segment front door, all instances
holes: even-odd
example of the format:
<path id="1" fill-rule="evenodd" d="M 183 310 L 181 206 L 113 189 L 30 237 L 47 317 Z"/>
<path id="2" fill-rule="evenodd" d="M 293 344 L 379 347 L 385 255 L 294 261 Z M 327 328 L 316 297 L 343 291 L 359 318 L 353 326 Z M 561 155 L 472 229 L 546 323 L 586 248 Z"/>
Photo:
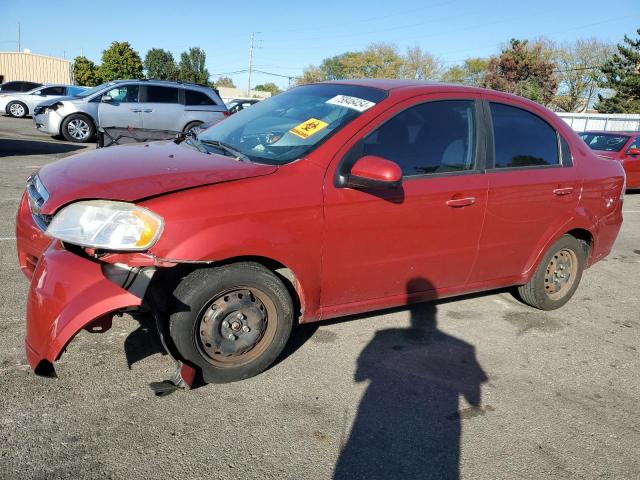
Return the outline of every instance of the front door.
<path id="1" fill-rule="evenodd" d="M 138 101 L 139 87 L 137 84 L 121 84 L 111 89 L 104 94 L 112 99 L 108 102 L 100 101 L 98 108 L 98 123 L 100 127 L 107 128 L 113 127 L 120 128 L 142 128 L 142 122 L 140 106 Z"/>
<path id="2" fill-rule="evenodd" d="M 404 302 L 407 296 L 424 291 L 462 286 L 466 281 L 475 260 L 484 214 L 487 191 L 486 176 L 482 172 L 484 157 L 484 138 L 479 135 L 477 116 L 480 103 L 473 96 L 452 99 L 448 96 L 432 95 L 407 100 L 383 115 L 351 140 L 334 160 L 340 173 L 362 155 L 376 155 L 394 161 L 403 169 L 402 188 L 385 190 L 342 188 L 336 186 L 331 167 L 325 181 L 325 246 L 322 260 L 323 270 L 321 304 L 324 317 L 357 309 L 358 304 L 375 303 L 379 306 Z"/>

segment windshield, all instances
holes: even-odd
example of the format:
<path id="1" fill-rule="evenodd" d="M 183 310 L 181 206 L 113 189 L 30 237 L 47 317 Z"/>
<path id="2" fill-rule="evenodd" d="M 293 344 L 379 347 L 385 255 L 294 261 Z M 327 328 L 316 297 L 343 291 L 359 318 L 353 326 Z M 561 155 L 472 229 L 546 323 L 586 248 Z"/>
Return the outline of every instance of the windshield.
<path id="1" fill-rule="evenodd" d="M 107 87 L 111 85 L 115 85 L 115 82 L 106 82 L 90 89 L 84 91 L 75 95 L 76 97 L 81 98 L 87 97 L 102 90 Z"/>
<path id="2" fill-rule="evenodd" d="M 301 86 L 257 103 L 250 108 L 241 111 L 200 133 L 197 138 L 202 142 L 215 141 L 226 144 L 255 162 L 281 165 L 305 156 L 327 138 L 366 110 L 372 107 L 386 97 L 386 91 L 375 88 L 351 85 L 331 84 L 316 84 Z"/>
<path id="3" fill-rule="evenodd" d="M 580 134 L 580 136 L 585 143 L 593 150 L 616 152 L 620 151 L 629 139 L 631 136 L 615 134 L 597 133 L 585 132 Z"/>

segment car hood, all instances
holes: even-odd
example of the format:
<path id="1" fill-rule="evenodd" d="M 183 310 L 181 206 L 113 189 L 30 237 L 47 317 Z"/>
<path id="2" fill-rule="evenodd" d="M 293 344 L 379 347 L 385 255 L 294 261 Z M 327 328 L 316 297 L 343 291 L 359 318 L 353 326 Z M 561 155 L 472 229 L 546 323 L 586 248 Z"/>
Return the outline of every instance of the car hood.
<path id="1" fill-rule="evenodd" d="M 175 191 L 206 185 L 266 175 L 277 171 L 276 166 L 243 162 L 229 157 L 213 154 L 203 154 L 185 145 L 179 145 L 169 141 L 144 144 L 118 146 L 99 149 L 69 157 L 40 168 L 39 175 L 42 183 L 49 193 L 49 197 L 41 209 L 41 213 L 49 215 L 65 204 L 82 199 L 104 199 L 126 201 L 134 201 Z"/>
<path id="2" fill-rule="evenodd" d="M 83 99 L 73 96 L 61 96 L 45 100 L 39 103 L 38 102 L 38 106 L 50 106 L 58 102 L 63 101 L 68 101 L 81 100 Z"/>

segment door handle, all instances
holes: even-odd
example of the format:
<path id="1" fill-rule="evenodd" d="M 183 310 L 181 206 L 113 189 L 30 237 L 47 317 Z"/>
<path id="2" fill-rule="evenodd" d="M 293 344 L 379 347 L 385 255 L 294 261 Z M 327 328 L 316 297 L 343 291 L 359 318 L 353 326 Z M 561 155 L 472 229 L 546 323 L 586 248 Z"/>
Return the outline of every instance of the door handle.
<path id="1" fill-rule="evenodd" d="M 464 198 L 455 198 L 451 199 L 446 202 L 447 206 L 453 207 L 454 208 L 458 208 L 466 206 L 472 205 L 476 202 L 476 198 L 474 197 L 466 197 Z"/>
<path id="2" fill-rule="evenodd" d="M 553 193 L 558 196 L 568 195 L 573 193 L 574 188 L 572 187 L 566 187 L 564 188 L 557 188 L 553 190 Z"/>
<path id="3" fill-rule="evenodd" d="M 131 109 L 132 112 L 137 113 L 139 113 L 143 110 L 137 109 Z"/>
<path id="4" fill-rule="evenodd" d="M 149 113 L 150 113 L 154 110 L 150 109 L 143 109 L 142 112 Z"/>

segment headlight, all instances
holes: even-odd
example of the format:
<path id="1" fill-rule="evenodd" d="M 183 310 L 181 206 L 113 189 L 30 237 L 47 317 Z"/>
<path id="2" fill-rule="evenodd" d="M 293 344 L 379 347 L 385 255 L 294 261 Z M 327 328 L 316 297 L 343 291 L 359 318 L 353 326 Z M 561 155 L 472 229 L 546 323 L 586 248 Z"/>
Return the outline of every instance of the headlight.
<path id="1" fill-rule="evenodd" d="M 156 242 L 161 233 L 163 226 L 163 219 L 149 210 L 130 203 L 101 200 L 91 200 L 73 203 L 62 209 L 54 216 L 46 231 L 47 235 L 65 242 L 86 247 L 113 250 L 139 251 L 148 249 Z"/>

